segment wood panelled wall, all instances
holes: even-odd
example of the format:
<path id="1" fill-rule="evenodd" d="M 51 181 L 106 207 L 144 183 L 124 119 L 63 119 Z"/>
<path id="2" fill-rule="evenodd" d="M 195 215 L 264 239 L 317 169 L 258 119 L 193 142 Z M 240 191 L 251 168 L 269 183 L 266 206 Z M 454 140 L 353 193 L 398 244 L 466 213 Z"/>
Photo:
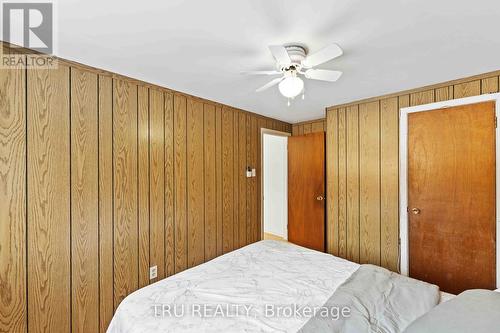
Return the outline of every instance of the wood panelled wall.
<path id="1" fill-rule="evenodd" d="M 327 244 L 328 252 L 356 262 L 380 265 L 394 271 L 399 271 L 399 108 L 489 93 L 499 92 L 499 72 L 495 72 L 418 89 L 327 108 Z"/>
<path id="2" fill-rule="evenodd" d="M 326 131 L 326 118 L 321 118 L 323 119 L 319 119 L 295 124 L 292 125 L 292 134 L 293 136 L 302 135 L 306 134 L 319 132 Z"/>
<path id="3" fill-rule="evenodd" d="M 260 176 L 260 127 L 292 132 L 289 124 L 109 73 L 60 61 L 58 69 L 0 69 L 0 332 L 104 332 L 117 306 L 131 292 L 148 284 L 260 239 L 260 177 L 245 178 L 246 165 L 256 167 Z M 149 281 L 149 266 L 158 266 L 158 279 Z"/>

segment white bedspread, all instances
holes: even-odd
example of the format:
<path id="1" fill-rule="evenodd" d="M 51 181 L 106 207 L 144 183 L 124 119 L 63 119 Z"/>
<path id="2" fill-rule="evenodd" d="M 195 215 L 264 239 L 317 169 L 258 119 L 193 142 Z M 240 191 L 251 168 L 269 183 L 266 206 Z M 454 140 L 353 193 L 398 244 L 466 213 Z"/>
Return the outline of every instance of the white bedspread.
<path id="1" fill-rule="evenodd" d="M 310 318 L 297 316 L 266 316 L 265 305 L 294 305 L 317 307 L 322 306 L 339 286 L 357 269 L 360 265 L 336 257 L 283 242 L 267 240 L 252 244 L 177 274 L 132 293 L 120 304 L 108 329 L 108 333 L 146 332 L 296 332 Z M 179 315 L 184 309 L 184 316 L 174 316 L 174 305 Z M 164 316 L 162 310 L 166 310 Z"/>

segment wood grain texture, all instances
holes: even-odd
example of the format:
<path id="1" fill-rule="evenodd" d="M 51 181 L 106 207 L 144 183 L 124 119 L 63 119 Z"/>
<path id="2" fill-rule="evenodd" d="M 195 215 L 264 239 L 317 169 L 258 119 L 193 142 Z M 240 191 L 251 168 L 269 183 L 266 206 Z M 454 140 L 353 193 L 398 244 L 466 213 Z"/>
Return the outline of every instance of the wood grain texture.
<path id="1" fill-rule="evenodd" d="M 185 270 L 188 264 L 187 252 L 188 248 L 187 237 L 187 169 L 186 144 L 186 138 L 187 132 L 186 123 L 186 112 L 187 104 L 186 97 L 176 94 L 174 96 L 174 188 L 174 205 L 175 217 L 174 221 L 175 253 L 175 273 Z"/>
<path id="2" fill-rule="evenodd" d="M 467 82 L 455 85 L 454 86 L 454 97 L 455 99 L 479 95 L 481 94 L 481 80 L 475 80 L 473 81 Z"/>
<path id="3" fill-rule="evenodd" d="M 223 200 L 223 181 L 222 158 L 222 149 L 223 151 L 222 142 L 222 107 L 216 107 L 216 113 L 215 117 L 216 127 L 216 151 L 215 155 L 216 159 L 216 198 L 217 212 L 216 229 L 217 251 L 217 255 L 223 254 L 223 213 L 224 209 Z"/>
<path id="4" fill-rule="evenodd" d="M 257 177 L 251 177 L 247 183 L 249 185 L 247 189 L 247 220 L 248 226 L 247 237 L 249 237 L 249 243 L 255 242 L 260 238 L 259 231 L 258 203 L 257 202 L 258 198 L 257 185 L 258 180 Z M 259 134 L 257 117 L 249 117 L 247 125 L 250 128 L 247 128 L 247 158 L 249 165 L 253 168 L 255 168 L 257 173 L 261 172 L 257 164 L 258 144 L 258 138 Z"/>
<path id="5" fill-rule="evenodd" d="M 247 162 L 247 145 L 246 141 L 247 135 L 247 125 L 246 127 L 247 116 L 243 113 L 238 114 L 239 157 L 238 163 L 239 193 L 239 220 L 239 247 L 243 246 L 247 244 L 247 200 L 246 196 L 247 192 L 247 180 L 246 176 Z"/>
<path id="6" fill-rule="evenodd" d="M 412 113 L 408 115 L 408 207 L 412 210 L 416 208 L 420 209 L 419 214 L 409 214 L 409 252 L 411 257 L 409 269 L 410 276 L 438 285 L 443 291 L 456 294 L 468 289 L 496 289 L 495 272 L 495 142 L 495 101 L 451 107 L 425 112 Z"/>
<path id="7" fill-rule="evenodd" d="M 240 209 L 239 202 L 239 156 L 239 111 L 233 109 L 233 128 L 232 126 L 233 134 L 233 196 L 233 200 L 234 204 L 233 209 L 233 239 L 234 249 L 239 249 L 239 207 Z"/>
<path id="8" fill-rule="evenodd" d="M 320 121 L 318 122 L 313 122 L 311 125 L 311 129 L 312 133 L 321 132 L 325 131 L 324 125 L 324 121 Z"/>
<path id="9" fill-rule="evenodd" d="M 138 138 L 137 95 L 137 86 L 114 78 L 113 109 L 114 193 L 114 302 L 115 309 L 126 296 L 138 288 L 138 249 L 138 172 L 137 168 L 138 160 L 138 151 L 137 142 Z"/>
<path id="10" fill-rule="evenodd" d="M 448 87 L 443 87 L 435 89 L 435 102 L 444 101 L 453 99 L 453 86 L 446 86 Z"/>
<path id="11" fill-rule="evenodd" d="M 403 95 L 398 97 L 399 109 L 410 106 L 410 96 L 408 95 Z"/>
<path id="12" fill-rule="evenodd" d="M 99 236 L 98 221 L 98 185 L 98 135 L 97 74 L 77 69 L 71 69 L 71 194 L 71 254 L 72 322 L 72 332 L 99 332 L 99 251 L 98 240 Z"/>
<path id="13" fill-rule="evenodd" d="M 165 104 L 163 92 L 156 89 L 149 89 L 149 156 L 150 178 L 149 184 L 150 218 L 150 252 L 149 267 L 157 266 L 157 278 L 150 281 L 155 282 L 166 277 L 165 268 L 165 201 L 165 164 L 164 160 L 165 154 L 165 144 L 164 140 L 165 136 L 164 130 L 165 120 L 164 104 Z"/>
<path id="14" fill-rule="evenodd" d="M 349 260 L 359 262 L 360 254 L 360 185 L 359 136 L 359 112 L 358 105 L 346 108 L 347 115 L 346 124 L 346 160 L 346 192 L 346 245 L 347 249 L 346 256 Z"/>
<path id="15" fill-rule="evenodd" d="M 481 80 L 481 94 L 484 94 L 495 93 L 499 91 L 499 79 L 498 75 L 493 77 L 487 78 Z"/>
<path id="16" fill-rule="evenodd" d="M 317 200 L 317 196 L 324 196 L 325 186 L 325 136 L 324 132 L 319 132 L 308 135 L 292 137 L 288 138 L 288 174 L 289 178 L 288 185 L 288 241 L 294 244 L 322 252 L 325 251 L 325 200 Z"/>
<path id="17" fill-rule="evenodd" d="M 433 103 L 435 98 L 434 95 L 434 90 L 428 90 L 426 91 L 414 93 L 410 95 L 410 104 L 411 106 L 415 106 L 424 104 Z"/>
<path id="18" fill-rule="evenodd" d="M 140 181 L 138 183 L 138 213 L 139 265 L 139 289 L 150 283 L 149 275 L 150 259 L 150 238 L 152 230 L 150 230 L 150 180 L 151 182 L 149 150 L 150 142 L 150 124 L 149 120 L 150 106 L 149 89 L 145 87 L 139 86 L 137 99 L 138 103 L 138 176 Z"/>
<path id="19" fill-rule="evenodd" d="M 233 114 L 230 108 L 223 107 L 222 112 L 222 192 L 223 226 L 222 230 L 223 246 L 223 254 L 233 250 L 234 246 L 233 231 L 233 226 L 234 218 L 233 211 L 234 207 L 233 196 L 234 186 L 233 167 L 234 169 L 233 160 Z"/>
<path id="20" fill-rule="evenodd" d="M 362 104 L 359 107 L 359 177 L 360 205 L 359 209 L 360 223 L 360 254 L 359 261 L 362 263 L 368 263 L 380 265 L 380 125 L 379 102 L 370 102 L 372 103 Z"/>
<path id="21" fill-rule="evenodd" d="M 395 272 L 399 272 L 399 253 L 398 249 L 399 235 L 399 207 L 398 203 L 399 183 L 399 114 L 398 97 L 388 98 L 380 101 L 380 178 L 381 182 L 380 186 L 381 220 L 381 264 L 382 266 Z"/>
<path id="22" fill-rule="evenodd" d="M 70 264 L 70 136 L 69 67 L 60 64 L 57 69 L 38 68 L 27 71 L 28 110 L 27 108 L 28 152 L 28 213 L 27 217 L 28 267 L 28 332 L 66 332 L 71 331 Z"/>
<path id="23" fill-rule="evenodd" d="M 345 107 L 338 110 L 338 190 L 338 255 L 343 258 L 348 258 L 348 229 L 347 206 L 347 137 L 347 116 Z M 353 117 L 350 114 L 349 117 Z"/>
<path id="24" fill-rule="evenodd" d="M 189 99 L 187 103 L 187 202 L 188 251 L 188 268 L 204 262 L 204 231 L 204 197 L 199 193 L 204 193 L 204 178 L 203 173 L 204 167 L 203 126 L 204 128 L 203 107 L 203 103 L 193 99 Z"/>
<path id="25" fill-rule="evenodd" d="M 217 256 L 217 201 L 216 162 L 216 110 L 214 105 L 204 104 L 204 176 L 204 190 L 205 210 L 204 214 L 205 230 L 205 249 L 204 251 L 205 261 L 210 260 Z"/>
<path id="26" fill-rule="evenodd" d="M 396 228 L 394 221 L 395 217 L 391 217 L 392 224 L 388 223 L 386 218 L 391 212 L 395 216 L 395 208 L 399 203 L 399 194 L 389 188 L 395 186 L 395 178 L 394 155 L 388 156 L 389 149 L 395 150 L 395 136 L 394 132 L 395 118 L 385 114 L 383 108 L 393 109 L 395 101 L 391 98 L 397 99 L 399 108 L 447 100 L 485 93 L 493 93 L 498 91 L 498 73 L 491 73 L 481 75 L 386 95 L 334 106 L 327 107 L 327 117 L 331 113 L 338 115 L 338 126 L 329 127 L 327 121 L 327 138 L 332 134 L 338 137 L 338 150 L 327 148 L 327 170 L 331 172 L 331 164 L 338 166 L 339 171 L 338 180 L 339 184 L 338 195 L 329 191 L 327 202 L 338 203 L 339 211 L 337 215 L 339 220 L 338 227 L 332 219 L 328 218 L 327 226 L 334 228 L 333 234 L 334 240 L 328 239 L 332 233 L 328 233 L 327 240 L 328 244 L 334 241 L 337 234 L 341 237 L 344 233 L 341 220 L 344 215 L 340 210 L 342 206 L 343 180 L 342 169 L 345 164 L 346 156 L 360 154 L 359 146 L 351 151 L 343 152 L 341 148 L 344 141 L 342 136 L 341 109 L 346 108 L 358 107 L 369 102 L 381 103 L 380 125 L 378 129 L 374 125 L 373 132 L 380 132 L 380 151 L 377 159 L 380 166 L 380 211 L 375 210 L 367 212 L 367 219 L 377 219 L 377 215 L 381 217 L 380 233 L 365 235 L 365 238 L 369 237 L 373 238 L 373 244 L 380 242 L 379 248 L 373 247 L 373 251 L 378 251 L 382 265 L 394 270 L 400 263 L 395 264 L 395 256 L 399 257 L 399 248 L 398 244 L 399 232 Z M 372 174 L 372 169 L 366 167 L 361 171 L 360 176 L 365 178 Z M 303 123 L 294 124 L 295 133 L 301 134 L 300 129 Z M 346 214 L 351 214 L 350 209 L 346 209 Z M 360 126 L 352 131 L 359 131 Z M 339 238 L 339 247 L 342 242 Z M 358 214 L 360 209 L 358 204 Z"/>
<path id="27" fill-rule="evenodd" d="M 31 71 L 14 68 L 0 72 L 0 214 L 0 228 L 0 331 L 105 332 L 116 308 L 128 294 L 149 283 L 149 266 L 157 266 L 159 279 L 223 253 L 223 147 L 232 147 L 232 157 L 226 161 L 232 177 L 230 223 L 232 244 L 226 251 L 260 239 L 260 128 L 270 125 L 276 130 L 291 132 L 291 124 L 228 107 L 231 135 L 230 140 L 223 143 L 222 105 L 209 101 L 179 93 L 174 104 L 174 93 L 170 90 L 91 68 L 62 61 L 57 69 L 38 68 Z M 258 174 L 249 185 L 244 173 L 249 157 Z M 187 113 L 186 98 L 198 106 L 198 112 Z"/>
<path id="28" fill-rule="evenodd" d="M 327 132 L 326 139 L 326 180 L 327 182 L 326 197 L 331 199 L 326 201 L 327 207 L 326 211 L 327 217 L 326 230 L 327 252 L 336 256 L 339 256 L 339 222 L 338 218 L 339 182 L 339 167 L 338 140 L 339 136 L 338 119 L 338 110 L 333 110 L 327 113 L 327 125 L 330 130 Z"/>
<path id="29" fill-rule="evenodd" d="M 0 294 L 0 332 L 26 332 L 27 328 L 26 297 L 27 286 L 26 273 L 26 137 L 26 71 L 19 67 L 0 70 L 0 222 L 0 285 L 2 290 Z"/>
<path id="30" fill-rule="evenodd" d="M 165 146 L 164 150 L 165 154 L 164 160 L 165 168 L 164 178 L 165 184 L 165 194 L 164 196 L 165 202 L 165 270 L 166 276 L 172 276 L 175 272 L 175 265 L 174 214 L 174 131 L 174 98 L 173 94 L 169 92 L 164 92 L 164 135 L 165 133 L 164 142 Z"/>
<path id="31" fill-rule="evenodd" d="M 303 134 L 308 134 L 312 133 L 312 125 L 311 123 L 307 123 L 303 125 Z"/>
<path id="32" fill-rule="evenodd" d="M 113 80 L 109 77 L 99 76 L 99 102 L 98 106 L 99 118 L 99 212 L 99 316 L 100 324 L 99 333 L 105 333 L 113 315 L 114 309 L 113 261 L 113 150 L 113 114 L 112 110 L 113 106 L 112 98 L 113 92 Z"/>

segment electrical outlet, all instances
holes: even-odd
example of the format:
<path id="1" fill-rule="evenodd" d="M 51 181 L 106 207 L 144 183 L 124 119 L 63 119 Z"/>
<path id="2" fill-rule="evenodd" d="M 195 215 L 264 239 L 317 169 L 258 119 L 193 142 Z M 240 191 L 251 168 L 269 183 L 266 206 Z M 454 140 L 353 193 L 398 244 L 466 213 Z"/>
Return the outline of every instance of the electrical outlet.
<path id="1" fill-rule="evenodd" d="M 157 276 L 157 266 L 153 266 L 151 267 L 150 268 L 150 280 L 153 279 L 155 279 Z"/>

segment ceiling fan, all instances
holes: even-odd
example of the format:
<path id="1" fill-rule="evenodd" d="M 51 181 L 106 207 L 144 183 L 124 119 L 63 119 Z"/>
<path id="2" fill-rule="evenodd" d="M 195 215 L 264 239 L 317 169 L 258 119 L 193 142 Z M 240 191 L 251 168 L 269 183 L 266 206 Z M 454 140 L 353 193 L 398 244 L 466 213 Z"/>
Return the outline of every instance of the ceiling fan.
<path id="1" fill-rule="evenodd" d="M 304 83 L 300 76 L 302 75 L 307 79 L 311 79 L 332 82 L 337 81 L 343 73 L 339 71 L 313 68 L 340 56 L 343 54 L 342 49 L 336 44 L 329 45 L 317 52 L 309 55 L 307 50 L 304 46 L 296 44 L 288 44 L 286 45 L 274 45 L 268 46 L 277 63 L 276 70 L 243 72 L 243 74 L 258 75 L 280 75 L 282 76 L 274 79 L 256 90 L 256 92 L 260 92 L 279 84 L 278 88 L 282 95 L 288 98 L 288 105 L 290 105 L 290 100 L 302 93 L 302 98 L 304 98 Z"/>

